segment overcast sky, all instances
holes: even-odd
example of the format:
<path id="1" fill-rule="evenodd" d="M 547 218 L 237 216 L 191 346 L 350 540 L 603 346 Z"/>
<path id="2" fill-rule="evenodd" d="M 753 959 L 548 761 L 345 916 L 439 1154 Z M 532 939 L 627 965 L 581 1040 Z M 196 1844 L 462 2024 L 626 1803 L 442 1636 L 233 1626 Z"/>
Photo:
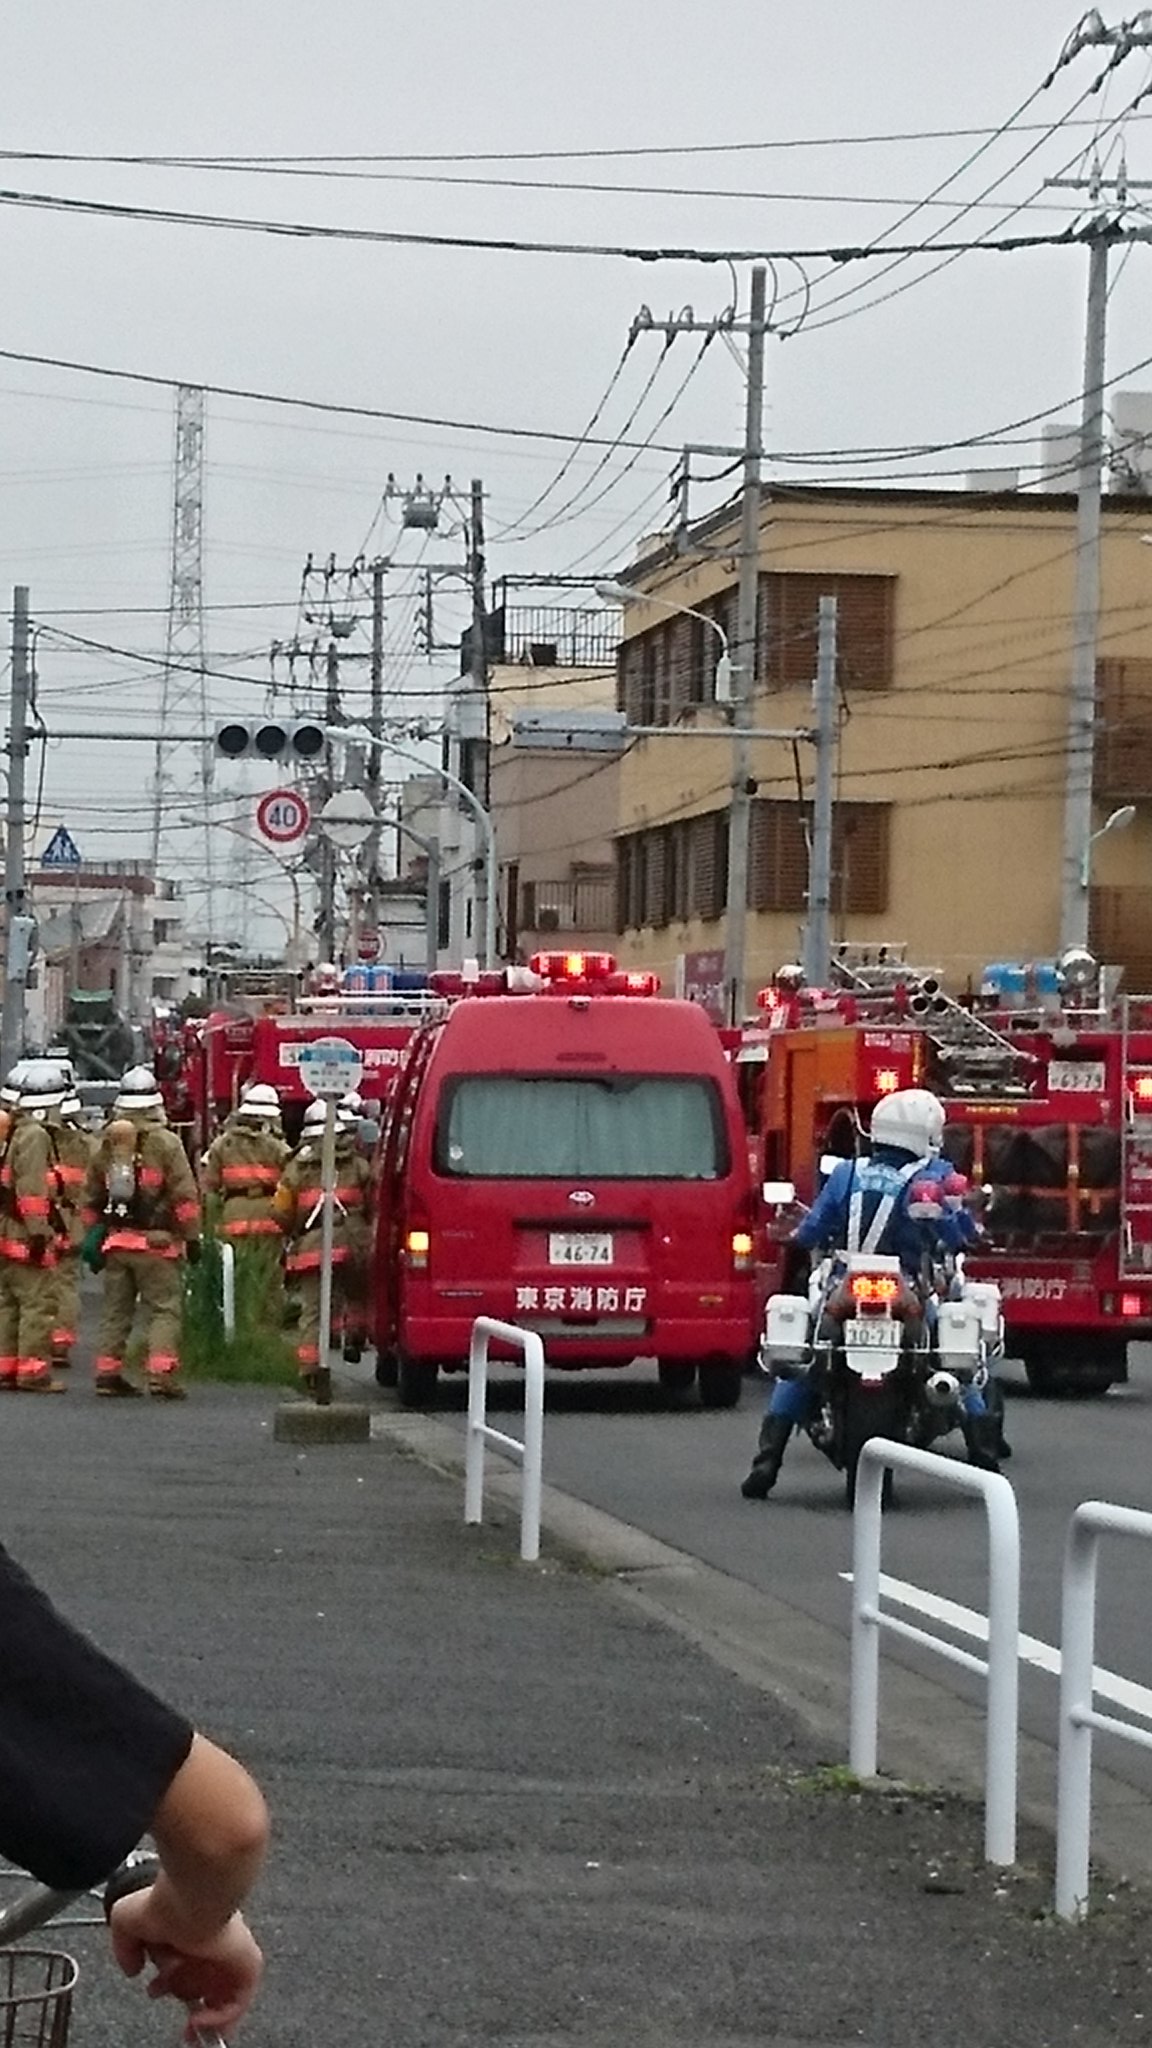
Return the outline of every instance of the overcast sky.
<path id="1" fill-rule="evenodd" d="M 734 0 L 715 10 L 684 0 L 331 0 L 323 11 L 291 0 L 203 0 L 183 9 L 146 0 L 27 0 L 5 10 L 0 182 L 9 191 L 263 220 L 465 237 L 753 250 L 1050 230 L 1069 220 L 1073 197 L 1041 190 L 1045 177 L 1079 168 L 1097 120 L 1114 170 L 1118 117 L 1152 76 L 1152 53 L 1134 53 L 1102 93 L 1086 98 L 1103 62 L 1088 52 L 1033 100 L 1079 15 L 1047 0 L 827 0 L 823 8 Z M 187 381 L 503 427 L 578 435 L 606 392 L 639 305 L 719 313 L 733 293 L 727 266 L 313 240 L 0 204 L 4 256 L 0 348 Z M 626 437 L 664 448 L 582 449 L 536 513 L 523 517 L 571 452 L 562 443 L 208 398 L 205 594 L 213 665 L 251 680 L 212 684 L 218 711 L 263 706 L 270 643 L 294 633 L 304 557 L 385 551 L 397 560 L 389 618 L 389 681 L 398 701 L 421 706 L 434 679 L 412 653 L 414 537 L 378 515 L 386 475 L 482 476 L 488 488 L 491 574 L 612 570 L 660 520 L 676 443 L 738 438 L 741 373 L 717 343 L 661 425 L 699 344 L 644 336 L 627 357 L 596 431 L 621 433 L 655 372 Z M 965 256 L 930 277 L 928 260 L 829 271 L 815 258 L 806 325 L 769 350 L 767 438 L 787 479 L 910 475 L 927 463 L 834 464 L 827 452 L 956 440 L 1071 401 L 1081 374 L 1085 255 L 1062 249 Z M 42 708 L 50 726 L 95 723 L 119 734 L 154 717 L 159 691 L 152 669 L 101 647 L 158 659 L 163 649 L 171 523 L 172 391 L 0 359 L 0 585 L 31 585 Z M 147 749 L 62 742 L 49 751 L 42 839 L 63 819 L 87 856 L 148 852 Z M 442 162 L 329 166 L 372 177 L 11 160 L 16 152 L 233 157 L 441 156 Z M 1117 267 L 1109 343 L 1113 375 L 1152 355 L 1146 248 Z M 1126 128 L 1131 174 L 1152 174 L 1152 98 Z M 523 180 L 719 191 L 728 197 L 514 188 Z M 834 139 L 945 129 L 995 130 L 1024 108 L 1009 133 L 867 144 Z M 937 459 L 941 472 L 1035 458 L 1022 446 Z M 781 267 L 782 323 L 800 311 L 799 271 Z M 661 151 L 501 163 L 510 153 Z M 257 855 L 247 881 L 276 895 L 275 871 Z M 438 630 L 457 631 L 462 614 L 446 590 Z M 438 560 L 461 546 L 449 533 L 431 543 Z M 194 912 L 199 877 L 180 850 Z M 900 217 L 949 179 L 939 203 Z"/>

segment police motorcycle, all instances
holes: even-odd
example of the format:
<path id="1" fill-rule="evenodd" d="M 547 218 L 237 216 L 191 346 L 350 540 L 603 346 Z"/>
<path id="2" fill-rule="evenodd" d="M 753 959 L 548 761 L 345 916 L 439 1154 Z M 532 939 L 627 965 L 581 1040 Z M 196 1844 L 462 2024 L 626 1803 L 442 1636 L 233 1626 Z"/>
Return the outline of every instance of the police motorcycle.
<path id="1" fill-rule="evenodd" d="M 926 1091 L 906 1091 L 878 1106 L 872 1121 L 872 1161 L 821 1160 L 829 1184 L 796 1230 L 791 1250 L 816 1254 L 806 1291 L 777 1292 L 767 1303 L 758 1364 L 771 1383 L 756 1456 L 741 1489 L 746 1498 L 763 1499 L 774 1486 L 792 1429 L 801 1428 L 845 1478 L 845 1502 L 852 1507 L 860 1452 L 873 1435 L 926 1446 L 959 1426 L 971 1458 L 994 1468 L 1001 1424 L 988 1415 L 983 1391 L 994 1346 L 1002 1341 L 997 1288 L 965 1280 L 961 1244 L 973 1231 L 957 1217 L 968 1186 L 933 1158 L 944 1126 L 941 1105 Z M 764 1188 L 766 1203 L 781 1209 L 795 1198 L 791 1186 L 781 1183 Z M 892 1227 L 904 1255 L 880 1251 Z M 822 1241 L 821 1226 L 835 1222 L 834 1235 Z M 885 1475 L 885 1499 L 893 1493 L 890 1473 Z"/>

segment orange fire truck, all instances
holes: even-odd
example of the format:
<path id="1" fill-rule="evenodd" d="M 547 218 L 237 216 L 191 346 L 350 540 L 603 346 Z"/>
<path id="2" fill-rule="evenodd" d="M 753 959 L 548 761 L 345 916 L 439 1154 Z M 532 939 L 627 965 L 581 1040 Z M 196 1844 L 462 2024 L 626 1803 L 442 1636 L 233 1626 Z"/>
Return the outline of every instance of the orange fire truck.
<path id="1" fill-rule="evenodd" d="M 1085 955 L 1063 975 L 1053 967 L 988 969 L 980 994 L 965 1006 L 945 995 L 936 976 L 906 965 L 901 947 L 844 947 L 838 952 L 828 990 L 777 987 L 761 992 L 762 1024 L 746 1027 L 734 1058 L 757 1170 L 766 1181 L 792 1181 L 801 1200 L 813 1199 L 827 1155 L 851 1156 L 859 1146 L 875 1104 L 885 1093 L 909 1086 L 930 1086 L 946 1104 L 946 1155 L 987 1197 L 982 1220 L 988 1244 L 968 1270 L 1001 1286 L 1009 1356 L 1021 1360 L 1036 1391 L 1099 1393 L 1127 1377 L 1127 1342 L 1152 1337 L 1152 997 L 1112 995 Z"/>

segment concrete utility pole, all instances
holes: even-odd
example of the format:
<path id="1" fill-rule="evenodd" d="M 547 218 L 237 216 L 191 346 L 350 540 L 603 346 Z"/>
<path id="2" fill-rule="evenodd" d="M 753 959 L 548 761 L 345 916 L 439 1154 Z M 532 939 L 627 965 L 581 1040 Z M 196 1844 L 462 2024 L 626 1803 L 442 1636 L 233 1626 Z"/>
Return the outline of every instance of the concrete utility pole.
<path id="1" fill-rule="evenodd" d="M 382 759 L 384 652 L 384 578 L 388 563 L 381 557 L 371 563 L 372 595 L 369 725 L 373 738 L 367 754 L 366 775 L 367 793 L 375 811 L 379 814 Z M 378 825 L 367 840 L 364 857 L 364 873 L 371 919 L 376 922 L 376 884 L 380 870 L 381 835 Z"/>
<path id="2" fill-rule="evenodd" d="M 30 644 L 29 589 L 25 586 L 15 586 L 13 599 L 9 733 L 5 749 L 8 759 L 5 860 L 6 970 L 0 1019 L 0 1074 L 7 1074 L 23 1051 L 28 957 L 29 953 L 25 864 L 27 727 L 30 683 Z"/>
<path id="3" fill-rule="evenodd" d="M 484 516 L 484 488 L 481 480 L 473 478 L 470 489 L 469 554 L 468 571 L 472 603 L 470 646 L 470 682 L 482 724 L 482 737 L 476 744 L 470 785 L 485 808 L 489 807 L 490 755 L 490 709 L 486 633 L 486 570 Z"/>
<path id="4" fill-rule="evenodd" d="M 759 584 L 763 397 L 766 323 L 766 268 L 759 264 L 752 269 L 748 341 L 748 351 L 736 635 L 731 712 L 733 729 L 728 844 L 724 977 L 729 1022 L 739 1023 L 744 1011 L 749 853 L 752 791 L 750 743 L 743 730 L 752 723 L 755 700 Z"/>
<path id="5" fill-rule="evenodd" d="M 1061 900 L 1060 950 L 1087 947 L 1090 893 L 1084 878 L 1084 854 L 1092 833 L 1095 732 L 1097 709 L 1096 671 L 1100 604 L 1102 473 L 1104 459 L 1107 302 L 1110 226 L 1102 219 L 1090 245 L 1083 405 L 1080 442 L 1073 659 L 1069 700 Z"/>
<path id="6" fill-rule="evenodd" d="M 337 866 L 336 848 L 325 834 L 320 836 L 319 900 L 317 940 L 320 958 L 325 961 L 334 960 L 336 951 L 335 897 Z M 326 699 L 325 720 L 328 728 L 339 727 L 341 715 L 339 688 L 339 651 L 335 637 L 329 640 L 326 659 Z M 324 786 L 325 798 L 332 797 L 336 788 L 332 750 L 333 742 L 329 736 Z"/>
<path id="7" fill-rule="evenodd" d="M 834 774 L 837 725 L 837 649 L 838 599 L 826 596 L 819 599 L 818 657 L 814 696 L 816 751 L 816 771 L 809 867 L 808 904 L 803 953 L 804 976 L 810 987 L 826 987 L 830 974 L 831 920 L 832 837 L 834 808 Z"/>

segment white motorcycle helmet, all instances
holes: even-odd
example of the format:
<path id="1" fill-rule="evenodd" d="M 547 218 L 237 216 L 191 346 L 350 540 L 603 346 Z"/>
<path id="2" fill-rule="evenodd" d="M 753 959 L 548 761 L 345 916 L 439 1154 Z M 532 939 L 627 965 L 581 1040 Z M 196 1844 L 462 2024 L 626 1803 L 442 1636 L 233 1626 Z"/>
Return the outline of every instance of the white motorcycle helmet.
<path id="1" fill-rule="evenodd" d="M 939 1156 L 942 1145 L 945 1123 L 943 1105 L 931 1091 L 923 1089 L 903 1089 L 886 1096 L 877 1103 L 870 1120 L 870 1134 L 873 1144 L 883 1145 L 904 1151 L 917 1160 Z"/>

